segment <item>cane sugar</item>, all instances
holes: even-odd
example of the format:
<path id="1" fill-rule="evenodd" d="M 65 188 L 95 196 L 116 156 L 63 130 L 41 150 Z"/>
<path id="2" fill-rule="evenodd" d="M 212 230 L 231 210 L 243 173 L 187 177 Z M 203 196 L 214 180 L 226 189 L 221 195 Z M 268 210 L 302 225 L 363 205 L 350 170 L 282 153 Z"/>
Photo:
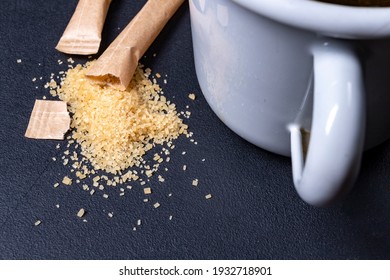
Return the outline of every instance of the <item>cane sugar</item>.
<path id="1" fill-rule="evenodd" d="M 124 91 L 92 83 L 85 75 L 94 62 L 89 62 L 84 66 L 78 65 L 68 70 L 60 86 L 58 86 L 56 92 L 60 99 L 67 102 L 72 118 L 71 127 L 73 131 L 72 138 L 81 146 L 82 154 L 92 165 L 95 170 L 102 170 L 115 174 L 130 167 L 138 166 L 142 160 L 142 156 L 156 145 L 170 142 L 182 134 L 187 134 L 187 127 L 177 113 L 175 105 L 162 96 L 160 87 L 149 80 L 142 68 L 138 67 L 128 88 Z M 147 171 L 147 176 L 152 175 L 152 171 Z"/>

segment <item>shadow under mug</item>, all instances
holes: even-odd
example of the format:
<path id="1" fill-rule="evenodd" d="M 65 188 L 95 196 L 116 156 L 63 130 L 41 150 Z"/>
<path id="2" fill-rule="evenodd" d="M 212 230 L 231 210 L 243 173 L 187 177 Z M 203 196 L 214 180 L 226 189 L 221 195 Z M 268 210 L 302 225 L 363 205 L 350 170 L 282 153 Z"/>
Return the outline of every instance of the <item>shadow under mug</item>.
<path id="1" fill-rule="evenodd" d="M 307 0 L 282 0 L 262 1 L 240 0 L 190 0 L 190 11 L 195 65 L 199 84 L 208 103 L 221 120 L 241 137 L 258 146 L 272 152 L 291 157 L 295 188 L 302 199 L 311 205 L 326 206 L 340 198 L 352 188 L 358 174 L 363 151 L 381 143 L 390 137 L 390 8 L 369 8 L 342 6 Z"/>

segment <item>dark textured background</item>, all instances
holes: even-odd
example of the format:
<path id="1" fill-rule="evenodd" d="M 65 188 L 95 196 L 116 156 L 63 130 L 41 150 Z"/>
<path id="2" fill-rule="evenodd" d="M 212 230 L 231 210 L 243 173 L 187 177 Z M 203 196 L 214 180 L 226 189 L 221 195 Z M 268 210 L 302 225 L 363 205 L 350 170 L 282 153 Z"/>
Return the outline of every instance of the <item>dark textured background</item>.
<path id="1" fill-rule="evenodd" d="M 142 61 L 148 67 L 168 77 L 168 84 L 161 84 L 168 98 L 177 104 L 179 111 L 190 105 L 191 117 L 187 122 L 199 145 L 195 145 L 183 136 L 178 140 L 166 173 L 166 182 L 159 184 L 155 177 L 151 183 L 154 192 L 149 203 L 143 203 L 142 187 L 135 184 L 133 189 L 120 198 L 118 188 L 109 189 L 110 199 L 103 199 L 100 192 L 92 196 L 76 185 L 53 188 L 53 184 L 69 173 L 69 168 L 51 160 L 53 156 L 61 157 L 67 142 L 25 139 L 24 134 L 35 99 L 50 95 L 43 85 L 50 75 L 66 68 L 65 64 L 58 66 L 57 59 L 66 60 L 69 56 L 57 52 L 54 48 L 77 4 L 77 0 L 3 0 L 0 9 L 0 259 L 319 259 L 390 259 L 390 141 L 365 153 L 361 173 L 355 188 L 345 200 L 329 208 L 321 209 L 310 207 L 299 199 L 292 184 L 290 159 L 269 153 L 248 143 L 226 128 L 208 106 L 200 91 L 194 71 L 188 5 L 182 7 L 155 42 Z M 141 7 L 145 0 L 113 0 L 104 29 L 101 50 L 105 49 Z M 86 223 L 75 216 L 81 206 L 87 210 Z M 194 91 L 198 98 L 193 103 L 186 95 Z M 192 178 L 199 178 L 199 185 L 196 189 L 191 184 Z M 155 210 L 151 204 L 158 200 L 162 206 Z M 208 192 L 214 196 L 210 201 L 203 198 Z M 138 219 L 142 219 L 142 225 L 133 231 Z M 35 228 L 33 223 L 39 218 L 43 223 Z M 78 62 L 84 62 L 85 58 L 72 56 Z M 187 172 L 182 171 L 182 164 L 188 165 Z M 108 218 L 107 212 L 114 212 L 114 217 Z M 32 77 L 37 77 L 38 81 L 33 84 Z M 62 145 L 60 149 L 55 148 L 58 142 Z M 15 63 L 20 57 L 22 64 Z"/>

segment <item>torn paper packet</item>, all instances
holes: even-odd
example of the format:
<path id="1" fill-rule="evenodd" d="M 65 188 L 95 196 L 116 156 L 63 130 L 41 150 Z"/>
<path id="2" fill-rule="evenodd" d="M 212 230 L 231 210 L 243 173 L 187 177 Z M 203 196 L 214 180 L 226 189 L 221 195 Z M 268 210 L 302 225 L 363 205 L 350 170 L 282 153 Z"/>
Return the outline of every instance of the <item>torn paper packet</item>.
<path id="1" fill-rule="evenodd" d="M 185 0 L 149 0 L 138 13 L 98 59 L 87 73 L 87 77 L 98 84 L 107 85 L 123 91 L 128 87 L 140 59 L 158 35 L 169 20 Z"/>
<path id="2" fill-rule="evenodd" d="M 36 100 L 32 111 L 27 129 L 24 137 L 38 139 L 48 139 L 63 140 L 65 134 L 70 128 L 70 123 L 71 119 L 67 110 L 67 106 L 66 102 L 62 101 L 40 100 Z"/>

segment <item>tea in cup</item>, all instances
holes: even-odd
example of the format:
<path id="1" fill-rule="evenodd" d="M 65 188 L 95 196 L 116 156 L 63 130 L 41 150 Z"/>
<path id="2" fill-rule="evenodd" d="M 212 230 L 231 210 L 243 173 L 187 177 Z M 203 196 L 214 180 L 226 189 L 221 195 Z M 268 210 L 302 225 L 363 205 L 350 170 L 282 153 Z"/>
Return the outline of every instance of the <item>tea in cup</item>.
<path id="1" fill-rule="evenodd" d="M 378 7 L 383 7 L 390 6 L 390 0 L 315 0 L 317 1 L 330 3 L 335 4 L 353 6 L 362 6 L 369 7 L 367 6 Z"/>

